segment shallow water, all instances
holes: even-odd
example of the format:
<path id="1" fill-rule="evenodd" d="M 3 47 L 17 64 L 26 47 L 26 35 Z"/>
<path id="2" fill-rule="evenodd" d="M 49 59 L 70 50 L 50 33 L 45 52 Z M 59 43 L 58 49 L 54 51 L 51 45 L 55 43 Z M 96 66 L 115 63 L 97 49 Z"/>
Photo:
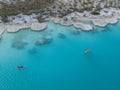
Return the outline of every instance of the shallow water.
<path id="1" fill-rule="evenodd" d="M 39 32 L 35 32 L 28 30 L 23 30 L 17 33 L 4 33 L 3 38 L 0 42 L 0 90 L 120 90 L 120 23 L 113 25 L 109 25 L 109 26 L 105 28 L 101 28 L 95 27 L 95 30 L 91 32 L 84 32 L 82 31 L 78 34 L 74 33 L 75 28 L 71 27 L 66 27 L 55 24 L 51 22 L 48 23 L 48 27 L 45 31 Z M 35 41 L 39 40 L 44 37 L 48 37 L 52 39 L 53 40 L 49 43 L 44 45 L 35 46 Z M 12 47 L 12 44 L 17 41 L 19 41 L 27 43 L 23 48 L 18 48 Z M 26 67 L 24 69 L 18 70 L 16 66 L 23 65 Z M 58 37 L 59 32 L 65 35 L 65 38 L 62 38 Z M 87 49 L 91 49 L 91 52 L 86 54 L 83 52 Z"/>

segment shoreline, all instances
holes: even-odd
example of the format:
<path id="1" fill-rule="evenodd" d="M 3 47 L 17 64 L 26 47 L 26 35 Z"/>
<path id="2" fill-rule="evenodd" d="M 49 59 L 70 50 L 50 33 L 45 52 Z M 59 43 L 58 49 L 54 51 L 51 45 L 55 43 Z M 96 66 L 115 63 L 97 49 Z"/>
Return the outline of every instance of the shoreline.
<path id="1" fill-rule="evenodd" d="M 82 17 L 78 17 L 74 19 L 76 20 L 72 19 L 74 20 L 69 19 L 71 20 L 67 20 L 63 22 L 63 18 L 55 18 L 49 19 L 52 21 L 56 24 L 58 24 L 66 26 L 71 26 L 71 25 L 75 27 L 75 28 L 82 29 L 84 31 L 89 31 L 93 30 L 93 27 L 96 26 L 101 27 L 105 27 L 110 24 L 114 24 L 118 23 L 118 22 L 120 18 L 120 16 L 117 14 L 113 16 L 109 16 L 101 18 L 96 18 Z M 81 21 L 87 21 L 92 23 L 94 25 L 88 24 L 87 24 Z"/>
<path id="2" fill-rule="evenodd" d="M 25 29 L 29 28 L 34 31 L 40 31 L 44 30 L 47 26 L 48 25 L 44 22 L 45 23 L 33 22 L 31 23 L 27 23 L 17 24 L 13 24 L 9 23 L 0 25 L 0 36 L 2 36 L 2 35 L 5 31 L 9 33 L 15 33 L 25 28 L 27 28 Z"/>
<path id="3" fill-rule="evenodd" d="M 67 20 L 64 18 L 58 18 L 52 17 L 54 18 L 48 18 L 47 21 L 51 21 L 55 23 L 55 24 L 59 24 L 65 26 L 72 26 L 78 29 L 80 29 L 84 31 L 89 31 L 93 30 L 93 27 L 96 26 L 101 27 L 105 27 L 110 24 L 114 24 L 117 23 L 120 18 L 120 16 L 117 14 L 113 16 L 109 16 L 101 18 L 94 18 L 84 17 L 80 17 L 73 19 L 67 19 Z M 29 22 L 31 23 L 27 23 L 17 24 L 11 23 L 1 24 L 0 27 L 0 36 L 2 36 L 2 34 L 6 31 L 9 33 L 14 33 L 19 31 L 25 28 L 29 28 L 33 31 L 41 31 L 46 29 L 47 27 L 47 23 L 45 22 L 40 23 L 38 22 Z M 80 21 L 88 21 L 92 22 L 93 25 L 84 23 Z"/>

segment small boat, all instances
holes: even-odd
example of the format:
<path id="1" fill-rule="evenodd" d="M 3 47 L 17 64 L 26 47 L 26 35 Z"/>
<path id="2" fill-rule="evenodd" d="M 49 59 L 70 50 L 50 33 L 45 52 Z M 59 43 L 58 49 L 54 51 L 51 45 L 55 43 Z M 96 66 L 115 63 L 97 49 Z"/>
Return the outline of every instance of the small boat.
<path id="1" fill-rule="evenodd" d="M 25 68 L 23 65 L 22 66 L 18 66 L 17 69 L 21 69 Z"/>
<path id="2" fill-rule="evenodd" d="M 91 51 L 92 50 L 89 49 L 85 50 L 85 53 L 90 53 Z"/>

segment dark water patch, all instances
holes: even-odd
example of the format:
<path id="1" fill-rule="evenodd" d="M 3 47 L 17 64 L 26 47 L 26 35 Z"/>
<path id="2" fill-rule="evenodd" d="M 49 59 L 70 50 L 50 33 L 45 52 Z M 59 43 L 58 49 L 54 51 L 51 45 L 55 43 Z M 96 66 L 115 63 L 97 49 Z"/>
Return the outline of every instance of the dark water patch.
<path id="1" fill-rule="evenodd" d="M 52 42 L 52 38 L 50 37 L 45 37 L 40 39 L 36 41 L 35 40 L 35 45 L 38 46 L 49 44 Z"/>
<path id="2" fill-rule="evenodd" d="M 28 50 L 29 55 L 30 54 L 34 54 L 38 53 L 38 49 L 35 47 L 34 47 Z"/>
<path id="3" fill-rule="evenodd" d="M 96 29 L 95 31 L 95 29 L 87 33 L 90 34 L 96 34 L 100 32 Z"/>
<path id="4" fill-rule="evenodd" d="M 61 38 L 66 38 L 65 34 L 63 33 L 58 33 L 58 37 Z"/>
<path id="5" fill-rule="evenodd" d="M 95 26 L 95 30 L 96 30 L 100 32 L 104 32 L 115 31 L 113 30 L 115 29 L 111 28 L 115 26 L 110 24 L 104 27 L 99 27 Z"/>
<path id="6" fill-rule="evenodd" d="M 0 34 L 0 39 L 1 41 L 2 37 Z"/>
<path id="7" fill-rule="evenodd" d="M 55 31 L 53 29 L 49 29 L 50 33 L 51 32 Z"/>
<path id="8" fill-rule="evenodd" d="M 76 29 L 77 30 L 70 30 L 69 33 L 73 35 L 79 35 L 80 34 L 80 30 Z"/>
<path id="9" fill-rule="evenodd" d="M 112 31 L 114 30 L 109 27 L 111 26 L 106 26 L 102 31 L 103 32 L 107 32 Z"/>
<path id="10" fill-rule="evenodd" d="M 2 36 L 0 36 L 0 43 L 2 40 Z"/>
<path id="11" fill-rule="evenodd" d="M 89 61 L 90 62 L 95 62 L 96 60 L 95 55 L 93 50 L 88 49 L 83 52 L 84 54 L 85 60 Z M 91 50 L 89 51 L 87 53 L 87 50 Z"/>
<path id="12" fill-rule="evenodd" d="M 24 49 L 25 47 L 28 43 L 23 41 L 16 41 L 12 43 L 12 47 L 18 49 Z"/>
<path id="13" fill-rule="evenodd" d="M 95 27 L 95 31 L 100 32 L 106 32 L 110 31 L 110 28 L 108 26 L 104 27 L 99 27 L 95 26 L 94 29 Z"/>

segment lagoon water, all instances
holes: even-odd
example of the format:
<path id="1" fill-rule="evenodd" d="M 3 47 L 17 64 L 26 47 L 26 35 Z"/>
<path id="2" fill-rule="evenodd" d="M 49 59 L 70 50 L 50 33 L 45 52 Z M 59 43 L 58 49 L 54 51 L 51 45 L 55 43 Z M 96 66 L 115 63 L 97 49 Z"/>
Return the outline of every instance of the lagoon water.
<path id="1" fill-rule="evenodd" d="M 110 25 L 105 28 L 101 28 L 95 27 L 95 30 L 90 32 L 86 32 L 80 31 L 80 33 L 73 32 L 77 30 L 78 29 L 73 28 L 72 26 L 68 27 L 58 25 L 51 22 L 48 23 L 48 27 L 45 31 L 39 32 L 35 32 L 28 30 L 23 30 L 17 33 L 4 33 L 3 38 L 0 42 L 0 90 L 120 90 L 120 23 L 118 23 L 114 25 Z M 45 37 L 53 38 L 51 39 L 53 40 L 49 43 L 44 45 L 35 45 L 35 41 Z M 18 41 L 26 42 L 26 44 L 21 48 L 16 48 L 11 45 L 16 42 Z M 58 37 L 59 32 L 65 34 L 65 37 L 63 38 Z M 24 69 L 18 70 L 17 67 L 21 65 L 23 65 L 26 67 Z M 83 52 L 87 49 L 91 49 L 91 52 L 86 54 Z"/>

